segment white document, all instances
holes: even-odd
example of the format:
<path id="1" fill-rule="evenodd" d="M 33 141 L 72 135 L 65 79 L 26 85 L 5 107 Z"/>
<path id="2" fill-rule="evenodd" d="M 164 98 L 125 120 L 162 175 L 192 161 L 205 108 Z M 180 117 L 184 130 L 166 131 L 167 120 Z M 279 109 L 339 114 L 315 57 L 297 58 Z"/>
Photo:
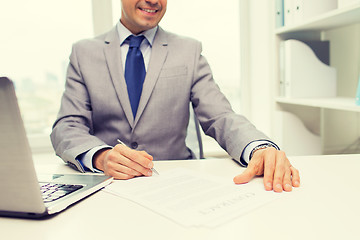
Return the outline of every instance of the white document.
<path id="1" fill-rule="evenodd" d="M 230 181 L 207 176 L 191 171 L 184 169 L 178 168 L 150 177 L 141 177 L 128 180 L 121 180 L 115 181 L 104 189 L 105 191 L 130 200 L 137 203 L 174 221 L 184 226 L 193 226 L 214 227 L 229 221 L 259 207 L 260 206 L 280 196 L 279 194 L 272 192 L 266 192 L 264 188 L 254 187 L 252 188 L 248 185 L 236 185 Z"/>

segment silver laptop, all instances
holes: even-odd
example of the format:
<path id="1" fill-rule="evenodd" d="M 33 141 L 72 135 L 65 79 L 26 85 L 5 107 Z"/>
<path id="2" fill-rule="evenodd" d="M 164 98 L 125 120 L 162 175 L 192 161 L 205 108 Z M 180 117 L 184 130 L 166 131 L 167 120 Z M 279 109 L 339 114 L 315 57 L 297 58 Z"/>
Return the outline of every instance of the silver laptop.
<path id="1" fill-rule="evenodd" d="M 38 218 L 57 213 L 65 209 L 69 206 L 78 201 L 99 190 L 111 182 L 112 178 L 107 176 L 99 175 L 69 174 L 56 174 L 42 177 L 38 180 L 35 170 L 29 145 L 25 131 L 12 81 L 4 77 L 0 77 L 0 216 L 8 216 L 32 218 Z"/>

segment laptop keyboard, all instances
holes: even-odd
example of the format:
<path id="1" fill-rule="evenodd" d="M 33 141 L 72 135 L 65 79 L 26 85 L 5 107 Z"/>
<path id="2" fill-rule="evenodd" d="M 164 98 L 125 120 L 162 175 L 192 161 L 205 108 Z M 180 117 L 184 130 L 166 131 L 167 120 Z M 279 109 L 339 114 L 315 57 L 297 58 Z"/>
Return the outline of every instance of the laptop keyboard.
<path id="1" fill-rule="evenodd" d="M 39 183 L 40 185 L 40 190 L 41 190 L 44 203 L 48 203 L 54 201 L 63 197 L 73 192 L 82 188 L 84 186 L 80 185 L 63 184 L 47 183 Z"/>

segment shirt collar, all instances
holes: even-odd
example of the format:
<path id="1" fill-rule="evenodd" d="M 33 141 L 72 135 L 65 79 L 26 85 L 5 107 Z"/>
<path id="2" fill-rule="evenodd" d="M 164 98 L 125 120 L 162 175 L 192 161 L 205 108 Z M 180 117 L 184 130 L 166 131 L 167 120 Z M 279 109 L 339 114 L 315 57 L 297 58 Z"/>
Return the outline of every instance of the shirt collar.
<path id="1" fill-rule="evenodd" d="M 117 24 L 118 25 L 116 25 L 120 41 L 120 45 L 123 45 L 126 39 L 131 35 L 133 35 L 119 20 Z M 151 46 L 152 46 L 158 26 L 157 26 L 153 28 L 145 31 L 138 35 L 144 35 L 150 45 Z"/>

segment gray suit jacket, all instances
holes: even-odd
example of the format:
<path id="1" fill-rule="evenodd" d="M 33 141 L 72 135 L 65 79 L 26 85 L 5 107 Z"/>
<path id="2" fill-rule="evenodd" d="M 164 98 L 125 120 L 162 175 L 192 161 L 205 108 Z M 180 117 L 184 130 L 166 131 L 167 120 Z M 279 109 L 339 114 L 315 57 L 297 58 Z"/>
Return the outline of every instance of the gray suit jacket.
<path id="1" fill-rule="evenodd" d="M 201 54 L 202 49 L 201 43 L 195 40 L 178 36 L 167 32 L 159 28 L 154 39 L 151 56 L 137 113 L 134 119 L 131 109 L 124 77 L 124 70 L 121 63 L 120 44 L 116 28 L 109 32 L 93 39 L 84 40 L 74 44 L 70 58 L 65 88 L 58 117 L 54 124 L 51 139 L 56 153 L 66 162 L 82 171 L 82 167 L 76 159 L 79 155 L 99 145 L 115 145 L 119 139 L 129 146 L 137 149 L 146 151 L 153 156 L 155 160 L 166 159 L 189 159 L 192 155 L 185 143 L 185 139 L 189 120 L 189 103 L 193 105 L 196 114 L 205 133 L 216 139 L 219 144 L 234 158 L 238 161 L 244 148 L 253 140 L 269 139 L 254 127 L 245 117 L 238 115 L 233 112 L 229 103 L 214 81 L 210 68 L 206 60 Z"/>

